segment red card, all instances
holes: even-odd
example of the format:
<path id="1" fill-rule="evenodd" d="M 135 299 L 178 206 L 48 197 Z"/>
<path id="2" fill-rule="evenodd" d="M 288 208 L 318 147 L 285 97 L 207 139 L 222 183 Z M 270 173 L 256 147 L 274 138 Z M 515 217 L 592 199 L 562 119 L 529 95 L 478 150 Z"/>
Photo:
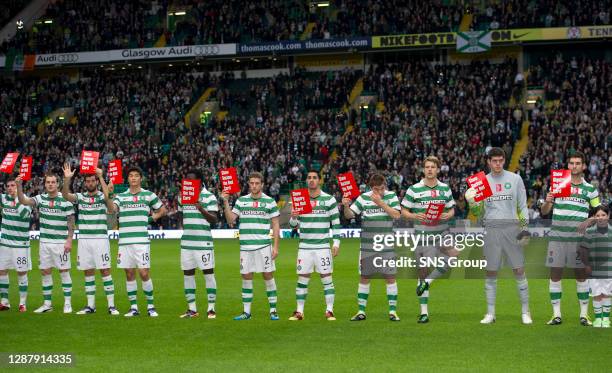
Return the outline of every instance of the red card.
<path id="1" fill-rule="evenodd" d="M 18 157 L 20 153 L 16 152 L 12 152 L 14 153 L 8 153 L 0 165 L 0 172 L 8 173 L 8 174 L 12 173 Z"/>
<path id="2" fill-rule="evenodd" d="M 27 181 L 31 180 L 32 170 L 32 165 L 33 161 L 32 156 L 24 156 L 21 161 L 20 168 L 20 175 L 19 175 L 23 181 Z"/>
<path id="3" fill-rule="evenodd" d="M 308 214 L 312 212 L 312 207 L 308 190 L 307 188 L 301 188 L 303 189 L 292 190 L 290 194 L 291 194 L 292 207 L 295 212 L 299 215 Z"/>
<path id="4" fill-rule="evenodd" d="M 118 184 L 122 184 L 124 180 L 123 181 L 122 166 L 122 161 L 119 159 L 110 162 L 108 168 L 108 176 L 111 182 L 116 185 Z"/>
<path id="5" fill-rule="evenodd" d="M 490 186 L 486 177 L 485 173 L 482 171 L 480 172 L 468 177 L 466 180 L 469 186 L 470 187 L 476 189 L 477 193 L 475 197 L 475 202 L 479 202 L 489 197 L 493 194 Z"/>
<path id="6" fill-rule="evenodd" d="M 201 181 L 193 179 L 183 179 L 181 187 L 181 200 L 182 204 L 186 205 L 190 205 L 197 204 L 200 195 L 201 185 Z"/>
<path id="7" fill-rule="evenodd" d="M 437 203 L 433 203 L 429 204 L 425 214 L 426 214 L 426 218 L 427 220 L 423 223 L 426 225 L 436 225 L 439 221 L 444 210 L 445 206 L 445 204 Z"/>
<path id="8" fill-rule="evenodd" d="M 356 199 L 360 194 L 352 172 L 346 172 L 348 173 L 338 174 L 337 176 L 338 182 L 342 192 L 344 198 Z"/>
<path id="9" fill-rule="evenodd" d="M 571 197 L 571 170 L 551 170 L 551 192 L 555 198 L 564 197 Z"/>
<path id="10" fill-rule="evenodd" d="M 224 169 L 220 169 L 219 173 L 219 177 L 222 185 L 222 192 L 226 192 L 230 194 L 239 193 L 241 190 L 238 182 L 237 171 L 235 167 L 231 167 Z"/>
<path id="11" fill-rule="evenodd" d="M 99 156 L 99 152 L 83 150 L 80 161 L 80 174 L 95 174 L 98 163 Z"/>

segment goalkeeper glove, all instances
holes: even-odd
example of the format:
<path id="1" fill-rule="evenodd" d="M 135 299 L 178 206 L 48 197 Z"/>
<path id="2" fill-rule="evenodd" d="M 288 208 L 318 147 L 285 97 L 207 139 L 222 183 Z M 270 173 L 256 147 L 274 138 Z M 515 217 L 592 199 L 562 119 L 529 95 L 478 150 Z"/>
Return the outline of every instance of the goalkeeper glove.
<path id="1" fill-rule="evenodd" d="M 475 201 L 475 197 L 477 193 L 476 189 L 472 188 L 468 188 L 470 189 L 467 189 L 464 196 L 469 205 L 474 205 Z"/>

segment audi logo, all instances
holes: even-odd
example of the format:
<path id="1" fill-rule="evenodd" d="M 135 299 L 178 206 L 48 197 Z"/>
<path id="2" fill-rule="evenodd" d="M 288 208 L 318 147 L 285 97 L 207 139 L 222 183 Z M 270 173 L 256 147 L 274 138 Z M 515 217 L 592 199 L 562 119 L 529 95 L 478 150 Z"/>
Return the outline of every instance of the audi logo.
<path id="1" fill-rule="evenodd" d="M 73 63 L 77 62 L 79 58 L 78 54 L 73 54 L 61 54 L 57 55 L 57 62 L 62 63 Z"/>
<path id="2" fill-rule="evenodd" d="M 220 47 L 217 45 L 196 45 L 198 46 L 194 46 L 193 51 L 196 56 L 200 56 L 217 55 L 220 53 Z"/>

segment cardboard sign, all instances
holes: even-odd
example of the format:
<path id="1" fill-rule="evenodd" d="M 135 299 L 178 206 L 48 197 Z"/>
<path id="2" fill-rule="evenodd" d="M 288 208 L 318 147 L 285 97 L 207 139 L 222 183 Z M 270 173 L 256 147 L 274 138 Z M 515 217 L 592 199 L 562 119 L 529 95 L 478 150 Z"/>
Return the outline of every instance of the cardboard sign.
<path id="1" fill-rule="evenodd" d="M 423 224 L 432 226 L 437 224 L 440 220 L 445 207 L 445 204 L 437 203 L 433 203 L 429 204 L 427 209 L 425 213 L 426 215 L 426 219 L 427 219 Z"/>
<path id="2" fill-rule="evenodd" d="M 219 178 L 221 182 L 222 188 L 222 192 L 226 192 L 232 194 L 239 193 L 241 190 L 238 182 L 237 171 L 235 167 L 232 167 L 224 169 L 220 169 L 219 174 Z"/>
<path id="3" fill-rule="evenodd" d="M 199 198 L 201 187 L 201 181 L 194 179 L 183 179 L 181 186 L 181 200 L 182 204 L 186 205 L 190 205 L 197 204 Z"/>
<path id="4" fill-rule="evenodd" d="M 340 174 L 337 175 L 337 179 L 341 190 L 343 194 L 343 198 L 347 198 L 354 199 L 358 197 L 360 193 L 356 183 L 353 175 L 350 171 L 346 173 Z"/>
<path id="5" fill-rule="evenodd" d="M 114 185 L 121 184 L 123 183 L 122 164 L 122 160 L 118 159 L 110 162 L 109 161 L 108 171 L 108 175 L 109 179 Z"/>
<path id="6" fill-rule="evenodd" d="M 23 181 L 27 181 L 31 180 L 32 172 L 32 167 L 33 161 L 32 156 L 24 156 L 21 161 L 20 168 L 20 173 L 19 175 Z"/>
<path id="7" fill-rule="evenodd" d="M 99 152 L 83 150 L 80 161 L 80 174 L 95 174 L 98 163 L 99 156 Z"/>
<path id="8" fill-rule="evenodd" d="M 478 173 L 468 177 L 466 180 L 470 188 L 476 189 L 477 193 L 475 197 L 475 202 L 479 202 L 489 197 L 493 194 L 490 186 L 486 177 L 485 173 L 482 171 Z"/>
<path id="9" fill-rule="evenodd" d="M 12 152 L 7 154 L 0 165 L 0 172 L 8 173 L 8 174 L 12 173 L 18 157 L 20 153 L 16 152 Z"/>
<path id="10" fill-rule="evenodd" d="M 550 192 L 554 195 L 555 198 L 570 197 L 571 195 L 571 170 L 551 170 L 551 176 L 550 180 L 551 186 Z"/>
<path id="11" fill-rule="evenodd" d="M 292 209 L 299 215 L 308 214 L 312 212 L 312 205 L 310 199 L 309 193 L 307 188 L 303 188 L 301 189 L 293 190 L 290 192 L 292 204 Z"/>

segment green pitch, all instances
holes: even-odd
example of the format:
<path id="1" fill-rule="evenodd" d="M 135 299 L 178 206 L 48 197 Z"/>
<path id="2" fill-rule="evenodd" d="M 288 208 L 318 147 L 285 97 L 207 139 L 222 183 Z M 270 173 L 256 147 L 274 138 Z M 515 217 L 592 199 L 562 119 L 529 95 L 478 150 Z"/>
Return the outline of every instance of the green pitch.
<path id="1" fill-rule="evenodd" d="M 564 280 L 563 306 L 564 324 L 556 327 L 544 325 L 552 313 L 549 302 L 548 281 L 539 273 L 545 252 L 545 243 L 534 241 L 529 247 L 527 274 L 530 279 L 530 302 L 534 325 L 525 326 L 520 323 L 520 307 L 514 280 L 502 279 L 498 284 L 497 321 L 494 325 L 479 325 L 485 310 L 483 279 L 464 279 L 463 271 L 455 271 L 449 278 L 435 282 L 430 292 L 430 324 L 416 324 L 419 308 L 415 292 L 416 279 L 400 279 L 398 313 L 403 320 L 397 324 L 388 321 L 384 282 L 378 279 L 373 282 L 367 309 L 368 319 L 363 322 L 348 322 L 356 310 L 358 240 L 346 238 L 336 259 L 333 277 L 336 289 L 335 322 L 326 321 L 322 287 L 317 275 L 310 283 L 304 322 L 286 321 L 295 307 L 295 264 L 297 240 L 283 240 L 276 266 L 280 321 L 269 321 L 264 285 L 261 277 L 255 278 L 253 319 L 249 321 L 232 321 L 242 311 L 238 240 L 216 240 L 217 320 L 205 319 L 206 298 L 203 275 L 197 277 L 198 310 L 204 315 L 194 319 L 179 319 L 179 315 L 186 310 L 179 258 L 178 241 L 154 241 L 152 245 L 152 277 L 155 289 L 155 303 L 160 316 L 155 320 L 145 315 L 132 319 L 107 314 L 105 297 L 97 274 L 97 313 L 93 315 L 64 315 L 59 276 L 54 272 L 54 312 L 37 316 L 31 312 L 42 303 L 40 276 L 38 270 L 31 271 L 27 314 L 17 313 L 18 298 L 16 274 L 11 273 L 10 299 L 14 309 L 0 313 L 0 352 L 73 352 L 78 371 L 165 371 L 169 370 L 242 371 L 359 371 L 454 370 L 552 371 L 565 370 L 603 371 L 610 368 L 611 330 L 580 327 L 574 280 Z M 73 310 L 78 310 L 86 304 L 82 272 L 77 272 L 73 254 Z M 117 308 L 123 313 L 128 309 L 124 272 L 114 269 Z M 146 301 L 139 284 L 138 300 L 141 312 L 146 309 Z M 39 262 L 36 243 L 32 255 L 35 268 Z M 113 245 L 113 259 L 117 252 L 116 241 Z M 469 257 L 479 256 L 474 250 Z"/>

